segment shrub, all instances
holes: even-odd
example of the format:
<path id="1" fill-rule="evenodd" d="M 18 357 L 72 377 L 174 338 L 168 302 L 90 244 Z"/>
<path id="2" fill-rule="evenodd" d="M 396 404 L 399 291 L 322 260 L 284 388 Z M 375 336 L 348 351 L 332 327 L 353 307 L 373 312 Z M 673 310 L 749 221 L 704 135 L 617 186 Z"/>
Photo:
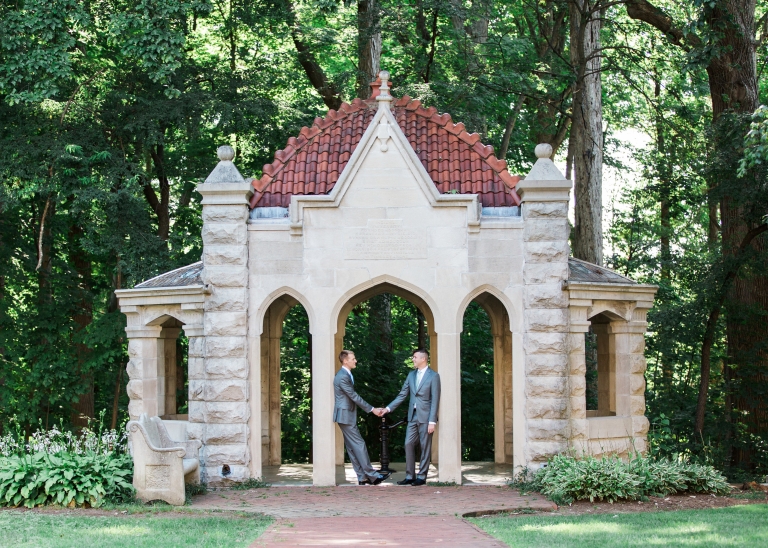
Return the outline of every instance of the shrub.
<path id="1" fill-rule="evenodd" d="M 714 467 L 664 459 L 656 459 L 637 454 L 624 461 L 617 457 L 607 457 L 597 458 L 590 456 L 578 458 L 572 455 L 558 455 L 534 474 L 530 484 L 543 494 L 558 504 L 569 504 L 576 500 L 602 500 L 613 502 L 622 499 L 633 500 L 684 492 L 727 494 L 730 490 L 725 478 Z"/>
<path id="2" fill-rule="evenodd" d="M 49 504 L 68 506 L 89 506 L 98 507 L 107 501 L 116 503 L 127 502 L 133 499 L 134 491 L 132 484 L 132 459 L 127 452 L 125 435 L 115 431 L 93 430 L 85 427 L 78 436 L 55 427 L 48 431 L 38 431 L 26 439 L 19 432 L 0 437 L 0 506 L 21 506 L 32 507 Z"/>

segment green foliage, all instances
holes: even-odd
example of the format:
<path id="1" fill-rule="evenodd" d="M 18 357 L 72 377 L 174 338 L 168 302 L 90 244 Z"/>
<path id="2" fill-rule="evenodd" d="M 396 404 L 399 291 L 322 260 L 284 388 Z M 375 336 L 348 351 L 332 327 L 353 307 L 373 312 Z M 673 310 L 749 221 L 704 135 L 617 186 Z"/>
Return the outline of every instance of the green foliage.
<path id="1" fill-rule="evenodd" d="M 665 459 L 655 459 L 634 453 L 627 462 L 617 457 L 596 458 L 588 455 L 580 458 L 569 455 L 558 455 L 533 475 L 532 486 L 558 504 L 569 504 L 576 500 L 604 500 L 610 502 L 621 500 L 639 500 L 649 496 L 665 496 L 671 494 L 687 492 L 696 493 L 711 493 L 721 495 L 730 493 L 730 488 L 722 474 L 710 466 Z"/>
<path id="2" fill-rule="evenodd" d="M 98 507 L 106 501 L 115 502 L 126 502 L 132 500 L 134 491 L 131 483 L 133 470 L 133 464 L 130 455 L 102 455 L 94 453 L 81 454 L 64 452 L 56 454 L 48 454 L 40 452 L 29 455 L 4 457 L 0 458 L 0 505 L 13 507 L 24 506 L 29 508 L 50 504 L 66 506 L 85 506 Z"/>

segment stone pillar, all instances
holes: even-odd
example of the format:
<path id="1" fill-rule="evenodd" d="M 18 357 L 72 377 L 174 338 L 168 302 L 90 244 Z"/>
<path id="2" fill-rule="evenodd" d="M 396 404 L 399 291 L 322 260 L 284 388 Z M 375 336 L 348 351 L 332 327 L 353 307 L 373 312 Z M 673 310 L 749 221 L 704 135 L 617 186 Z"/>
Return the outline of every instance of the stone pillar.
<path id="1" fill-rule="evenodd" d="M 438 333 L 437 339 L 440 358 L 440 364 L 441 396 L 439 410 L 439 436 L 437 440 L 433 439 L 433 446 L 437 442 L 440 460 L 438 465 L 439 481 L 461 483 L 461 405 L 460 352 L 460 333 Z"/>
<path id="2" fill-rule="evenodd" d="M 633 320 L 628 324 L 626 367 L 629 373 L 630 413 L 632 419 L 633 451 L 643 452 L 647 451 L 647 435 L 649 428 L 649 421 L 645 414 L 645 373 L 647 365 L 644 353 L 645 347 L 645 334 L 647 327 L 646 317 L 647 309 L 638 307 L 633 312 Z"/>
<path id="3" fill-rule="evenodd" d="M 326 332 L 312 332 L 312 413 L 313 484 L 317 486 L 334 486 L 336 482 L 336 445 L 335 441 L 336 427 L 333 418 L 334 399 L 333 390 L 333 379 L 335 370 L 334 339 L 332 333 Z"/>
<path id="4" fill-rule="evenodd" d="M 165 371 L 165 364 L 163 354 L 163 339 L 160 338 L 162 329 L 160 326 L 146 326 L 142 327 L 127 327 L 129 361 L 127 367 L 128 379 L 127 392 L 130 399 L 128 410 L 131 420 L 137 420 L 142 413 L 146 413 L 150 416 L 158 416 L 163 413 L 165 404 L 164 397 L 158 399 L 158 384 L 162 384 Z"/>
<path id="5" fill-rule="evenodd" d="M 202 472 L 210 483 L 249 478 L 250 457 L 247 422 L 250 414 L 248 381 L 250 375 L 261 375 L 261 367 L 249 367 L 246 353 L 247 343 L 248 254 L 247 239 L 248 201 L 252 193 L 251 185 L 244 180 L 232 162 L 234 152 L 231 147 L 223 146 L 218 149 L 220 162 L 203 184 L 197 186 L 197 190 L 203 197 L 203 283 L 208 284 L 211 295 L 206 299 L 204 312 L 205 354 L 204 380 L 199 381 L 202 397 L 195 406 L 196 421 L 205 422 L 203 451 L 205 464 Z M 226 476 L 222 475 L 225 463 L 231 472 Z M 252 396 L 261 399 L 259 393 Z"/>
<path id="6" fill-rule="evenodd" d="M 516 186 L 521 199 L 524 224 L 524 311 L 523 340 L 525 359 L 525 411 L 526 433 L 523 465 L 536 468 L 552 456 L 566 449 L 570 435 L 570 396 L 567 365 L 568 347 L 570 343 L 568 297 L 561 284 L 568 279 L 568 205 L 571 182 L 565 179 L 550 159 L 552 148 L 547 143 L 536 146 L 537 161 L 528 176 Z"/>

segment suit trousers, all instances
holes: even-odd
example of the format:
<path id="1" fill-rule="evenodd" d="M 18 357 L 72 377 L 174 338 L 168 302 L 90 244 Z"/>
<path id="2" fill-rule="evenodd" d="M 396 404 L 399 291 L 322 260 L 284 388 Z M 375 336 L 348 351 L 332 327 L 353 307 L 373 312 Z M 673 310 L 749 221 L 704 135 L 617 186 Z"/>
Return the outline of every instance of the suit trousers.
<path id="1" fill-rule="evenodd" d="M 366 479 L 373 481 L 377 478 L 378 473 L 372 466 L 364 440 L 359 432 L 357 425 L 338 424 L 343 434 L 346 449 L 351 463 L 359 481 L 363 481 Z"/>
<path id="2" fill-rule="evenodd" d="M 428 423 L 419 423 L 412 421 L 407 425 L 405 446 L 406 460 L 406 478 L 411 479 L 415 477 L 422 479 L 426 479 L 428 472 L 431 459 L 432 434 L 428 433 Z M 421 451 L 419 470 L 418 477 L 415 473 L 415 447 L 418 441 Z"/>

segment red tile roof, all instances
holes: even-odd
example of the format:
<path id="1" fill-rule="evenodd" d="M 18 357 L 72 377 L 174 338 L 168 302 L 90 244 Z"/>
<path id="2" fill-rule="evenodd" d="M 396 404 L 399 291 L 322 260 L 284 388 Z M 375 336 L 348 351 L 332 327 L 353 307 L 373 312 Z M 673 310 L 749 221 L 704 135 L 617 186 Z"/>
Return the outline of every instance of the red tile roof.
<path id="1" fill-rule="evenodd" d="M 521 203 L 514 187 L 521 178 L 508 173 L 505 161 L 495 158 L 493 147 L 481 144 L 478 134 L 466 132 L 462 123 L 454 124 L 449 114 L 438 114 L 434 107 L 424 108 L 419 101 L 405 96 L 392 102 L 392 111 L 399 125 L 440 193 L 477 194 L 483 207 L 517 206 Z M 290 195 L 327 194 L 332 190 L 355 148 L 376 113 L 378 86 L 371 84 L 375 91 L 367 102 L 356 98 L 351 104 L 343 103 L 338 111 L 330 110 L 325 118 L 316 118 L 311 128 L 303 127 L 298 137 L 291 137 L 286 147 L 276 152 L 273 163 L 264 165 L 262 178 L 251 180 L 255 191 L 250 203 L 251 207 L 290 206 Z"/>

